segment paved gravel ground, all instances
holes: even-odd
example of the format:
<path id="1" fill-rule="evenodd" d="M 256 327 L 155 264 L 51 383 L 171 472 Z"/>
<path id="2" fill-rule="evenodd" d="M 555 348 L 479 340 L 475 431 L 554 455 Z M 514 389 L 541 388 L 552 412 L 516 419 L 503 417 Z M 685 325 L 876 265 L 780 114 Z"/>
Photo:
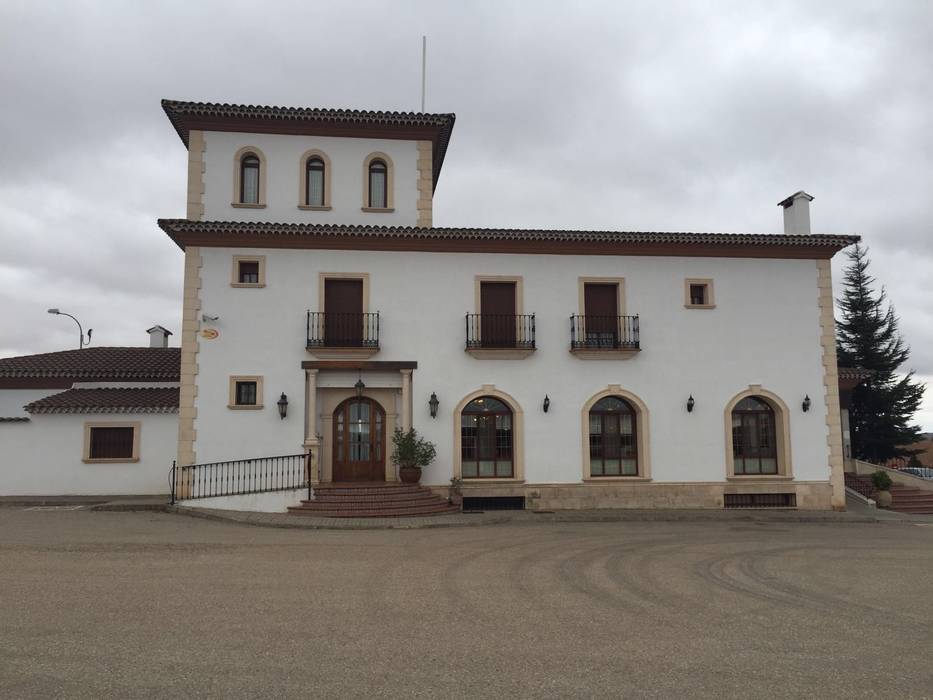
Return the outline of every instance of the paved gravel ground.
<path id="1" fill-rule="evenodd" d="M 107 513 L 0 508 L 0 694 L 1 698 L 324 697 L 536 697 L 798 697 L 933 698 L 933 528 L 926 524 L 690 523 L 566 523 L 397 531 L 297 531 L 247 527 L 162 513 Z"/>

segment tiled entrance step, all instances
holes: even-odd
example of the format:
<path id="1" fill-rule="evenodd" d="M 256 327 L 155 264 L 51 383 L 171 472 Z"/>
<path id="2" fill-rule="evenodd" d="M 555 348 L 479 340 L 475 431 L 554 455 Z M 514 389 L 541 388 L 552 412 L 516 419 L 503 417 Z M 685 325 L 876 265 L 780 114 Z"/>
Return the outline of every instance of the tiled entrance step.
<path id="1" fill-rule="evenodd" d="M 376 517 L 425 516 L 459 512 L 459 507 L 450 505 L 448 501 L 419 485 L 388 483 L 329 483 L 314 486 L 314 500 L 303 500 L 301 505 L 288 508 L 290 514 L 322 517 L 351 518 Z"/>
<path id="2" fill-rule="evenodd" d="M 933 491 L 926 491 L 915 488 L 893 485 L 890 490 L 892 498 L 891 510 L 904 513 L 927 514 L 933 514 Z M 871 494 L 874 489 L 869 476 L 846 473 L 846 485 L 866 495 Z"/>

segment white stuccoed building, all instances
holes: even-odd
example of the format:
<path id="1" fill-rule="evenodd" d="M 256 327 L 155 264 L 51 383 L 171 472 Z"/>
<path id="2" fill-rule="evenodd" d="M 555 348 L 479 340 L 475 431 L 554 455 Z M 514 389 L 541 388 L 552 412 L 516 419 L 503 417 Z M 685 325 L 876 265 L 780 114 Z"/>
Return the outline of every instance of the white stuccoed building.
<path id="1" fill-rule="evenodd" d="M 784 201 L 785 235 L 768 235 L 433 228 L 432 201 L 454 123 L 454 115 L 255 107 L 164 101 L 164 109 L 188 150 L 188 218 L 158 223 L 186 255 L 180 382 L 178 460 L 179 466 L 309 453 L 313 483 L 393 482 L 398 478 L 390 459 L 392 429 L 413 427 L 437 445 L 437 461 L 423 472 L 422 483 L 444 494 L 452 477 L 462 478 L 465 498 L 518 498 L 532 508 L 794 506 L 813 510 L 846 507 L 829 259 L 858 237 L 814 235 L 809 231 L 809 195 L 799 192 Z M 194 495 L 191 470 L 178 476 L 178 495 Z"/>

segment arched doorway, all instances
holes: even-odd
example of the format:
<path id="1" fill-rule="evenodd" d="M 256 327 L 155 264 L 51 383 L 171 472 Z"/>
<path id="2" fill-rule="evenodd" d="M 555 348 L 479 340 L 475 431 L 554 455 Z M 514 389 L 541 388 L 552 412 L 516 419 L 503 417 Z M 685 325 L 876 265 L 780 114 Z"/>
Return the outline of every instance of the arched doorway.
<path id="1" fill-rule="evenodd" d="M 335 410 L 333 416 L 333 481 L 338 482 L 369 481 L 384 481 L 386 452 L 385 435 L 385 412 L 378 402 L 367 397 L 353 397 L 342 402 Z"/>

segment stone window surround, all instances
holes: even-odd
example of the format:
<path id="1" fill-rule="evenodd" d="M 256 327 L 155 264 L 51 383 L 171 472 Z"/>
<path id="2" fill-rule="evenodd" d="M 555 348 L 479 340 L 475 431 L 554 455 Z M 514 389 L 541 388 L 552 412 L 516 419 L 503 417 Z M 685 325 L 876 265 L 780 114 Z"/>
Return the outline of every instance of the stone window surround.
<path id="1" fill-rule="evenodd" d="M 370 274 L 366 272 L 319 272 L 318 279 L 318 297 L 317 310 L 321 313 L 326 312 L 326 280 L 331 279 L 357 279 L 362 281 L 362 314 L 368 314 L 370 307 Z M 361 348 L 341 348 L 320 347 L 307 350 L 318 359 L 364 359 L 374 356 L 380 349 L 365 347 Z"/>
<path id="2" fill-rule="evenodd" d="M 713 278 L 688 278 L 684 280 L 684 307 L 690 309 L 712 309 L 716 308 L 714 292 Z M 702 304 L 691 304 L 690 285 L 704 285 L 706 288 L 706 303 Z"/>
<path id="3" fill-rule="evenodd" d="M 228 408 L 232 410 L 260 410 L 264 408 L 263 401 L 263 376 L 255 375 L 235 375 L 229 377 L 229 391 Z M 236 385 L 241 382 L 256 382 L 256 404 L 246 405 L 241 405 L 236 403 Z"/>
<path id="4" fill-rule="evenodd" d="M 232 260 L 231 287 L 240 288 L 261 288 L 266 286 L 265 265 L 266 257 L 263 255 L 233 255 Z M 239 266 L 241 262 L 258 262 L 258 277 L 259 281 L 255 283 L 239 282 Z"/>
<path id="5" fill-rule="evenodd" d="M 582 481 L 587 482 L 598 483 L 615 481 L 646 482 L 651 480 L 650 441 L 650 419 L 648 407 L 639 397 L 616 384 L 610 384 L 604 389 L 591 396 L 584 404 L 581 410 L 582 444 Z M 635 409 L 636 417 L 637 475 L 629 476 L 618 475 L 604 476 L 591 476 L 589 441 L 589 413 L 593 406 L 600 400 L 607 397 L 617 397 L 625 400 Z"/>
<path id="6" fill-rule="evenodd" d="M 82 462 L 91 464 L 96 463 L 134 463 L 139 461 L 140 449 L 140 442 L 141 422 L 137 422 L 116 421 L 112 422 L 100 421 L 86 422 L 84 425 L 84 441 L 82 457 Z M 94 428 L 112 428 L 114 427 L 129 427 L 134 429 L 133 440 L 132 456 L 128 458 L 90 458 L 91 430 Z"/>
<path id="7" fill-rule="evenodd" d="M 362 204 L 361 211 L 369 213 L 390 213 L 395 211 L 394 206 L 394 165 L 392 159 L 386 154 L 382 152 L 372 152 L 364 159 L 362 171 L 363 173 Z M 386 208 L 369 206 L 370 196 L 370 188 L 369 167 L 373 160 L 382 160 L 386 165 Z"/>
<path id="8" fill-rule="evenodd" d="M 482 314 L 481 293 L 482 282 L 515 283 L 515 316 L 524 315 L 523 294 L 523 276 L 496 275 L 474 275 L 474 314 Z M 523 359 L 534 353 L 534 349 L 520 348 L 471 348 L 466 351 L 476 359 Z"/>
<path id="9" fill-rule="evenodd" d="M 749 385 L 748 389 L 738 393 L 726 404 L 724 412 L 726 472 L 726 480 L 731 481 L 777 481 L 793 479 L 790 431 L 790 413 L 788 407 L 780 397 L 759 385 Z M 769 405 L 775 413 L 775 435 L 778 466 L 777 474 L 735 474 L 732 427 L 732 413 L 735 406 L 743 399 L 748 397 L 757 397 Z"/>
<path id="10" fill-rule="evenodd" d="M 263 152 L 255 146 L 244 146 L 235 153 L 233 161 L 233 194 L 231 202 L 231 206 L 238 208 L 266 208 L 267 161 Z M 256 156 L 260 162 L 258 203 L 243 203 L 240 198 L 241 194 L 241 177 L 242 173 L 241 164 L 242 158 L 251 153 Z"/>
<path id="11" fill-rule="evenodd" d="M 301 156 L 299 163 L 299 192 L 298 209 L 309 211 L 328 211 L 332 209 L 331 203 L 332 181 L 331 175 L 332 169 L 331 162 L 326 153 L 319 149 L 310 149 Z M 307 164 L 308 160 L 315 157 L 319 158 L 324 163 L 324 198 L 322 206 L 309 205 L 306 198 L 307 186 Z"/>
<path id="12" fill-rule="evenodd" d="M 498 399 L 508 405 L 512 412 L 513 432 L 512 456 L 513 462 L 513 477 L 497 477 L 465 478 L 463 483 L 472 484 L 511 483 L 524 483 L 524 428 L 523 411 L 520 404 L 510 395 L 498 389 L 493 384 L 485 384 L 479 389 L 471 392 L 461 399 L 453 411 L 453 477 L 462 478 L 461 449 L 461 418 L 463 409 L 473 400 L 481 397 L 488 396 Z"/>

